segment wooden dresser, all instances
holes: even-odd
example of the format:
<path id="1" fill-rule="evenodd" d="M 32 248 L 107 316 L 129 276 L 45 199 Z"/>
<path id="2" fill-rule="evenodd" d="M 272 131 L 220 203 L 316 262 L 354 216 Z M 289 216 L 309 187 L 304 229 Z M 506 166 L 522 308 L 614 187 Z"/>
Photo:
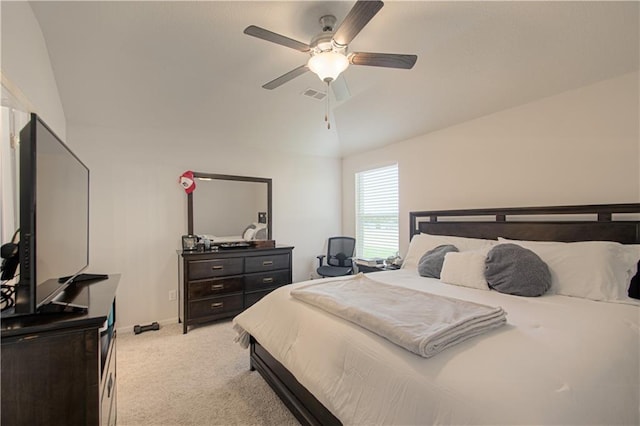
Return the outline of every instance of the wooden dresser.
<path id="1" fill-rule="evenodd" d="M 89 308 L 87 313 L 61 313 L 2 318 L 1 341 L 1 393 L 1 425 L 116 425 L 116 365 L 115 294 L 120 276 L 112 275 L 106 280 L 93 283 L 78 284 L 65 290 L 79 299 L 89 301 Z"/>
<path id="2" fill-rule="evenodd" d="M 196 252 L 182 251 L 180 265 L 180 281 L 179 317 L 183 325 L 183 333 L 187 333 L 189 325 L 211 321 L 235 316 L 259 300 L 265 295 L 277 288 L 292 282 L 292 246 L 278 246 L 274 248 L 239 248 L 214 251 Z"/>

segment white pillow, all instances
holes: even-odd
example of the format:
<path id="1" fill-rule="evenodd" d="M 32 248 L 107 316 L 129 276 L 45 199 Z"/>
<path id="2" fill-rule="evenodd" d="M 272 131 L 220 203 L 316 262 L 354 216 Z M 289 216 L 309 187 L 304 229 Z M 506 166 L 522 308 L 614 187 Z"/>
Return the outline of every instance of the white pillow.
<path id="1" fill-rule="evenodd" d="M 551 273 L 552 283 L 550 293 L 584 298 L 601 301 L 633 301 L 628 295 L 628 287 L 637 265 L 637 258 L 633 253 L 637 250 L 615 242 L 599 241 L 590 241 L 569 243 L 508 240 L 500 237 L 498 241 L 514 243 L 533 251 L 547 264 Z"/>
<path id="2" fill-rule="evenodd" d="M 421 257 L 428 251 L 433 249 L 438 246 L 448 244 L 454 245 L 460 252 L 464 251 L 475 250 L 483 248 L 489 248 L 498 242 L 494 240 L 449 236 L 432 235 L 424 233 L 420 233 L 413 236 L 410 243 L 408 251 L 402 264 L 402 269 L 411 268 L 416 268 Z"/>
<path id="3" fill-rule="evenodd" d="M 250 226 L 245 229 L 245 230 L 242 237 L 244 241 L 249 241 L 253 239 L 256 232 L 256 231 L 255 227 Z"/>
<path id="4" fill-rule="evenodd" d="M 445 256 L 440 280 L 445 283 L 462 286 L 485 290 L 490 290 L 484 275 L 485 267 L 485 262 L 488 250 L 484 249 L 479 250 L 460 252 L 448 252 Z"/>
<path id="5" fill-rule="evenodd" d="M 247 226 L 243 232 L 242 236 L 243 240 L 247 241 L 256 240 L 266 240 L 267 235 L 266 234 L 267 229 L 267 225 L 262 223 L 253 222 L 253 223 Z"/>

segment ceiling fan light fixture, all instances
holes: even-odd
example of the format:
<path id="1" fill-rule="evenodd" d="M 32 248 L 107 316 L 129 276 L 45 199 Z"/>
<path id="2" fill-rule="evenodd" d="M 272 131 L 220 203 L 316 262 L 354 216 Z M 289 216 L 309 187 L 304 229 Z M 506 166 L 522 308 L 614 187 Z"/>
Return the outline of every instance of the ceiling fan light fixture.
<path id="1" fill-rule="evenodd" d="M 331 51 L 317 53 L 309 59 L 307 65 L 311 71 L 318 75 L 321 81 L 328 82 L 335 80 L 349 65 L 349 59 L 343 54 Z"/>

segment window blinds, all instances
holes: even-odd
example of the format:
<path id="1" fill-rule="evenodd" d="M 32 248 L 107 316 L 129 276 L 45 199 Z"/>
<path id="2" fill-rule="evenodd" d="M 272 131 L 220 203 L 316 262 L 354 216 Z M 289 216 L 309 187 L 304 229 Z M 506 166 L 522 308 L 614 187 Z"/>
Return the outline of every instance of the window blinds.
<path id="1" fill-rule="evenodd" d="M 356 253 L 358 257 L 371 258 L 375 257 L 384 258 L 395 255 L 398 250 L 398 237 L 399 233 L 398 218 L 399 205 L 398 198 L 398 165 L 393 165 L 356 173 Z"/>

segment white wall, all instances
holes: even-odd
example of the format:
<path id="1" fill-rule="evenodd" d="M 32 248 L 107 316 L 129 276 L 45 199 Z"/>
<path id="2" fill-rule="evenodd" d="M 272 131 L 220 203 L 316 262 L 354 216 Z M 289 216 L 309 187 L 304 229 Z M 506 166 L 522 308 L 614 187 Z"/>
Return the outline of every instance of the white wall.
<path id="1" fill-rule="evenodd" d="M 639 73 L 632 73 L 497 113 L 365 153 L 350 156 L 343 159 L 343 230 L 347 235 L 355 233 L 354 205 L 354 173 L 393 162 L 399 163 L 400 197 L 400 253 L 406 253 L 409 230 L 408 215 L 409 211 L 467 208 L 617 203 L 640 202 L 640 176 L 639 95 Z"/>
<path id="2" fill-rule="evenodd" d="M 18 111 L 12 108 L 16 105 L 6 107 L 3 105 L 1 109 L 2 115 L 2 123 L 0 127 L 0 227 L 0 240 L 3 244 L 11 241 L 15 232 L 19 227 L 19 200 L 17 191 L 19 179 L 19 145 L 14 144 L 17 136 L 18 136 L 20 129 L 28 123 L 29 117 L 27 113 Z"/>
<path id="3" fill-rule="evenodd" d="M 126 130 L 80 127 L 66 121 L 45 44 L 38 24 L 27 2 L 0 2 L 2 25 L 2 78 L 22 99 L 29 109 L 38 113 L 85 163 L 91 169 L 91 247 L 89 272 L 122 273 L 117 295 L 119 327 L 127 328 L 135 324 L 177 319 L 178 301 L 168 301 L 168 292 L 178 287 L 178 258 L 176 251 L 181 245 L 180 236 L 187 232 L 186 195 L 178 183 L 178 176 L 186 170 L 214 173 L 268 177 L 273 179 L 273 232 L 277 243 L 294 245 L 294 281 L 308 279 L 315 267 L 316 255 L 321 254 L 327 237 L 339 233 L 341 228 L 341 162 L 337 159 L 293 156 L 265 151 L 246 152 L 234 150 L 234 141 L 228 141 L 229 149 L 213 149 L 211 142 L 216 138 L 215 129 L 197 141 L 185 141 L 182 134 L 171 134 L 165 131 L 144 129 L 144 122 L 138 129 Z"/>
<path id="4" fill-rule="evenodd" d="M 258 152 L 235 151 L 233 141 L 228 141 L 229 149 L 212 149 L 210 141 L 216 137 L 214 129 L 200 140 L 184 141 L 182 135 L 143 129 L 120 130 L 66 125 L 64 115 L 42 34 L 27 2 L 2 2 L 2 74 L 24 94 L 30 104 L 91 169 L 91 272 L 123 273 L 118 293 L 119 321 L 121 327 L 176 318 L 177 302 L 168 302 L 168 292 L 177 287 L 179 237 L 186 232 L 186 202 L 184 192 L 177 182 L 178 176 L 187 169 L 205 172 L 269 177 L 273 179 L 273 232 L 277 243 L 294 245 L 294 280 L 306 279 L 315 267 L 315 256 L 323 251 L 326 237 L 342 232 L 346 235 L 354 234 L 354 171 L 398 161 L 400 169 L 400 190 L 401 248 L 405 251 L 408 238 L 408 214 L 409 210 L 538 205 L 628 202 L 640 202 L 640 151 L 638 131 L 638 73 L 623 76 L 397 143 L 386 148 L 351 156 L 340 160 Z M 342 182 L 343 195 L 337 190 Z"/>
<path id="5" fill-rule="evenodd" d="M 31 110 L 29 112 L 37 112 L 63 141 L 66 135 L 66 124 L 64 112 L 44 39 L 38 23 L 28 2 L 24 1 L 8 2 L 3 0 L 0 4 L 1 26 L 1 67 L 3 79 L 3 85 L 18 92 L 13 94 Z"/>
<path id="6" fill-rule="evenodd" d="M 9 240 L 17 227 L 18 206 L 17 187 L 18 165 L 18 150 L 13 148 L 10 143 L 10 133 L 19 134 L 20 129 L 28 122 L 28 112 L 37 112 L 59 136 L 64 137 L 66 133 L 65 117 L 57 87 L 50 63 L 47 49 L 38 23 L 28 2 L 0 2 L 1 35 L 0 40 L 0 68 L 2 75 L 2 126 L 0 172 L 0 185 L 2 192 L 0 214 L 0 234 L 3 243 Z"/>
<path id="7" fill-rule="evenodd" d="M 187 233 L 186 195 L 177 180 L 185 170 L 212 173 L 266 177 L 273 179 L 273 230 L 276 243 L 296 246 L 293 252 L 294 281 L 306 280 L 315 268 L 316 256 L 322 253 L 326 238 L 340 232 L 341 214 L 341 161 L 337 159 L 293 156 L 276 153 L 237 150 L 231 141 L 226 149 L 212 146 L 210 141 L 215 138 L 215 131 L 199 140 L 183 140 L 180 135 L 141 129 L 128 132 L 120 130 L 76 126 L 69 124 L 68 139 L 71 147 L 91 170 L 91 240 L 90 271 L 107 273 L 120 272 L 122 276 L 117 295 L 120 327 L 176 319 L 178 310 L 177 302 L 168 300 L 168 291 L 178 289 L 178 256 L 176 251 L 181 245 L 180 236 Z"/>

